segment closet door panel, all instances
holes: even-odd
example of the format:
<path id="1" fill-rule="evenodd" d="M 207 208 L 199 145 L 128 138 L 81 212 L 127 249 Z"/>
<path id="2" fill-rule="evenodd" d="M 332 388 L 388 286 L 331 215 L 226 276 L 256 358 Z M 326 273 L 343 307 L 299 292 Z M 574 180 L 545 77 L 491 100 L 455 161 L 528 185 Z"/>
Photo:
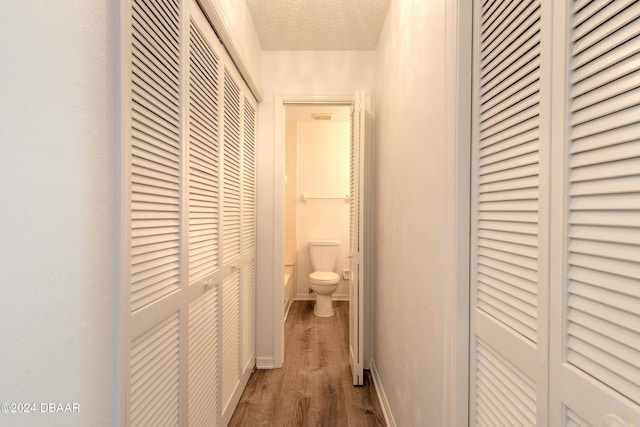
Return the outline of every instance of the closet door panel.
<path id="1" fill-rule="evenodd" d="M 209 44 L 193 20 L 190 24 L 189 91 L 189 163 L 188 167 L 189 179 L 189 282 L 193 283 L 199 280 L 210 278 L 211 274 L 219 270 L 219 246 L 220 212 L 219 206 L 220 186 L 219 161 L 220 157 L 219 120 L 219 110 L 218 57 Z"/>
<path id="2" fill-rule="evenodd" d="M 244 111 L 243 120 L 243 130 L 242 165 L 242 239 L 241 245 L 243 255 L 255 256 L 256 244 L 256 131 L 257 133 L 256 124 L 257 120 L 256 109 L 251 101 L 245 97 L 243 104 Z"/>
<path id="3" fill-rule="evenodd" d="M 195 300 L 189 305 L 188 326 L 189 337 L 188 382 L 188 425 L 199 426 L 218 426 L 219 401 L 218 396 L 219 373 L 218 334 L 218 318 L 219 312 L 218 289 L 215 288 Z"/>
<path id="4" fill-rule="evenodd" d="M 250 260 L 242 266 L 241 271 L 242 316 L 242 357 L 241 359 L 243 372 L 252 370 L 255 365 L 255 343 L 256 333 L 255 316 L 256 294 L 256 283 L 255 264 L 254 260 Z"/>
<path id="5" fill-rule="evenodd" d="M 474 95 L 472 211 L 471 372 L 471 397 L 470 420 L 472 425 L 535 426 L 546 418 L 545 371 L 537 362 L 544 362 L 545 310 L 541 304 L 546 284 L 545 249 L 545 204 L 541 203 L 543 158 L 544 130 L 541 119 L 544 115 L 544 63 L 541 47 L 544 38 L 543 15 L 545 6 L 541 0 L 516 1 L 497 0 L 493 2 L 476 2 L 474 77 Z"/>
<path id="6" fill-rule="evenodd" d="M 179 114 L 180 106 L 179 61 L 180 50 L 179 39 L 175 36 L 179 30 L 179 6 L 177 2 L 167 0 L 164 6 L 173 13 L 166 21 L 156 22 L 154 14 L 160 6 L 154 2 L 137 0 L 132 3 L 132 27 L 131 120 L 130 172 L 131 266 L 130 305 L 131 311 L 136 311 L 178 290 L 180 286 L 180 235 L 181 231 L 180 186 L 181 126 Z M 156 60 L 161 51 L 163 62 Z"/>
<path id="7" fill-rule="evenodd" d="M 240 316 L 239 286 L 240 276 L 238 270 L 230 275 L 223 281 L 222 288 L 222 323 L 221 327 L 222 331 L 222 359 L 221 382 L 221 400 L 223 413 L 228 411 L 233 412 L 234 406 L 229 407 L 239 384 L 240 372 L 240 332 L 239 328 Z"/>
<path id="8" fill-rule="evenodd" d="M 242 120 L 240 105 L 240 89 L 229 70 L 225 69 L 224 78 L 224 117 L 223 121 L 224 131 L 224 143 L 223 172 L 224 176 L 223 193 L 223 262 L 226 264 L 238 258 L 240 254 L 241 202 L 241 127 Z"/>
<path id="9" fill-rule="evenodd" d="M 243 99 L 243 134 L 241 179 L 242 183 L 241 208 L 241 286 L 242 315 L 241 324 L 243 338 L 241 356 L 243 374 L 252 370 L 255 365 L 255 337 L 256 283 L 255 270 L 256 248 L 256 121 L 256 106 L 246 95 Z"/>
<path id="10" fill-rule="evenodd" d="M 568 55 L 566 74 L 558 79 L 568 83 L 560 92 L 563 97 L 566 143 L 559 154 L 565 161 L 556 163 L 560 176 L 564 176 L 564 196 L 557 192 L 558 205 L 565 208 L 557 216 L 562 222 L 562 239 L 558 239 L 555 270 L 558 285 L 553 299 L 560 301 L 553 313 L 553 353 L 552 378 L 560 387 L 551 390 L 555 419 L 568 424 L 576 418 L 589 425 L 602 425 L 616 417 L 631 425 L 640 424 L 640 267 L 640 162 L 640 63 L 637 56 L 640 51 L 640 8 L 637 2 L 608 2 L 571 2 L 559 13 L 566 13 L 569 30 L 566 43 Z"/>
<path id="11" fill-rule="evenodd" d="M 131 378 L 130 419 L 131 425 L 150 426 L 173 426 L 179 424 L 180 402 L 180 329 L 179 316 L 175 314 L 160 322 L 153 328 L 142 334 L 133 341 L 131 347 Z"/>
<path id="12" fill-rule="evenodd" d="M 181 119 L 183 78 L 180 60 L 183 48 L 181 34 L 183 8 L 177 0 L 134 0 L 127 5 L 129 10 L 127 49 L 129 60 L 123 80 L 128 91 L 125 96 L 128 101 L 124 107 L 126 136 L 123 152 L 124 190 L 124 221 L 123 253 L 128 254 L 128 260 L 123 260 L 123 323 L 127 326 L 123 335 L 124 404 L 123 423 L 127 425 L 172 426 L 180 423 L 182 410 L 182 343 L 185 337 L 182 321 L 184 313 L 180 304 L 183 273 L 183 229 L 184 216 L 181 202 L 183 183 L 181 164 L 184 153 L 182 141 L 183 128 Z"/>
<path id="13" fill-rule="evenodd" d="M 219 330 L 221 312 L 220 305 L 220 189 L 220 87 L 219 80 L 220 56 L 212 42 L 215 36 L 199 10 L 192 8 L 189 26 L 189 68 L 188 145 L 189 161 L 187 167 L 189 184 L 188 215 L 189 224 L 188 247 L 189 286 L 199 290 L 193 296 L 200 296 L 190 301 L 188 309 L 188 352 L 187 367 L 188 425 L 220 425 L 220 418 L 220 335 Z"/>

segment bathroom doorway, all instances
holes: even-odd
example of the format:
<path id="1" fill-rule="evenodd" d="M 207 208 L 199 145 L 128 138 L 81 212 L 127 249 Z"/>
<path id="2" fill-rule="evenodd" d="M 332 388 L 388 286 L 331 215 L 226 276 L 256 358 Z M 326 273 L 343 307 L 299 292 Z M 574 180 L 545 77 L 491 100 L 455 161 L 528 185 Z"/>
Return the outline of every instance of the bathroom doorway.
<path id="1" fill-rule="evenodd" d="M 339 242 L 338 253 L 334 270 L 340 276 L 337 288 L 333 295 L 333 300 L 349 301 L 349 175 L 350 105 L 304 104 L 289 104 L 285 106 L 284 219 L 284 303 L 285 319 L 292 300 L 315 300 L 315 295 L 310 291 L 309 274 L 313 271 L 308 250 L 308 242 L 312 240 L 333 240 Z"/>
<path id="2" fill-rule="evenodd" d="M 364 151 L 364 132 L 370 124 L 370 98 L 358 91 L 354 97 L 316 97 L 289 99 L 276 98 L 276 122 L 282 125 L 276 127 L 276 138 L 280 143 L 281 152 L 276 154 L 281 163 L 281 178 L 275 182 L 281 181 L 282 204 L 276 231 L 281 237 L 281 268 L 280 289 L 275 289 L 274 298 L 280 293 L 284 309 L 275 311 L 276 335 L 273 340 L 284 356 L 284 322 L 292 300 L 313 300 L 316 296 L 310 292 L 309 277 L 311 266 L 308 249 L 308 241 L 314 239 L 336 240 L 341 243 L 334 271 L 341 277 L 332 299 L 349 301 L 349 354 L 354 384 L 362 385 L 362 370 L 368 368 L 368 312 L 369 308 L 367 286 L 363 286 L 368 278 L 368 240 L 361 237 L 370 235 L 370 186 L 366 185 L 371 150 Z"/>

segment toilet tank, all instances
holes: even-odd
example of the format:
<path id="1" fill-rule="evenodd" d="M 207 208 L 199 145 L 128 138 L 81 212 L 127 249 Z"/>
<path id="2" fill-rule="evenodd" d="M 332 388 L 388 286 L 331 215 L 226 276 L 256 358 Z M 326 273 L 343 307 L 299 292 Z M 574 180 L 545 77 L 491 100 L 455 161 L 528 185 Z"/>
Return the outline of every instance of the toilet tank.
<path id="1" fill-rule="evenodd" d="M 336 263 L 340 242 L 335 240 L 311 240 L 309 243 L 310 260 L 314 271 L 333 271 Z"/>

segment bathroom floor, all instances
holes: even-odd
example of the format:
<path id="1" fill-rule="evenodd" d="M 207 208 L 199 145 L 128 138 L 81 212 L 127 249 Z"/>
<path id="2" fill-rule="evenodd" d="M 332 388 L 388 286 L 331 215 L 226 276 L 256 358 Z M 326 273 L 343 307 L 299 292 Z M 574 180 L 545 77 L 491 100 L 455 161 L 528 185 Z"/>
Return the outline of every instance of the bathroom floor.
<path id="1" fill-rule="evenodd" d="M 313 301 L 293 301 L 285 326 L 285 361 L 283 369 L 256 370 L 251 376 L 229 425 L 238 426 L 385 426 L 384 420 L 376 392 L 369 373 L 365 370 L 364 387 L 353 387 L 348 357 L 348 302 L 334 301 L 335 316 L 328 318 L 316 318 L 313 313 Z"/>

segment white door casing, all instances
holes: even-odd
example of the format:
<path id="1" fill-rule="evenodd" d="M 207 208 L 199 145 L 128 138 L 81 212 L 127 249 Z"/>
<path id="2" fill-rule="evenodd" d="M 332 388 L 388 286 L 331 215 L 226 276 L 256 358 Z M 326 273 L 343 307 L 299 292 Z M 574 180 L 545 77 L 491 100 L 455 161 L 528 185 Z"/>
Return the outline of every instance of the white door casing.
<path id="1" fill-rule="evenodd" d="M 355 100 L 351 108 L 350 145 L 350 248 L 349 255 L 350 261 L 349 294 L 349 355 L 354 385 L 363 385 L 364 351 L 364 283 L 366 262 L 365 255 L 365 208 L 366 204 L 365 181 L 365 164 L 367 117 L 367 97 L 364 91 L 356 91 Z"/>

